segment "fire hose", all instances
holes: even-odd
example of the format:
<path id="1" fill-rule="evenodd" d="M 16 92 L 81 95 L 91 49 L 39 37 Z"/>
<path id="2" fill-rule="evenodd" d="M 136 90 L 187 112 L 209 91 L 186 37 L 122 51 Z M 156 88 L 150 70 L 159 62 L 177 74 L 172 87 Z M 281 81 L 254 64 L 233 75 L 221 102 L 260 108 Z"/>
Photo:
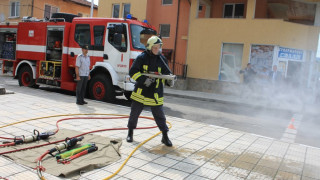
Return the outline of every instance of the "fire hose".
<path id="1" fill-rule="evenodd" d="M 117 119 L 126 118 L 130 117 L 128 115 L 108 114 L 68 114 L 64 115 L 57 115 L 42 117 L 29 119 L 27 120 L 20 121 L 2 126 L 0 126 L 0 129 L 6 127 L 12 126 L 16 124 L 32 121 L 37 120 L 48 118 L 67 116 L 86 115 L 106 115 L 111 116 L 109 115 L 118 116 L 116 117 L 85 117 L 67 118 L 61 119 L 56 122 L 56 125 L 57 129 L 55 132 L 56 134 L 59 130 L 59 128 L 58 123 L 62 121 L 76 119 Z M 134 149 L 123 163 L 116 172 L 109 176 L 103 179 L 107 180 L 113 177 L 120 172 L 125 165 L 131 157 L 136 151 L 138 149 L 144 144 L 160 134 L 161 134 L 161 131 L 142 142 Z M 42 159 L 48 154 L 51 152 L 48 150 L 42 155 L 37 159 L 37 173 L 40 179 L 44 180 L 45 178 L 41 173 L 44 169 L 41 164 Z M 44 144 L 31 147 L 18 149 L 10 151 L 0 153 L 0 155 L 19 151 L 24 150 L 50 145 L 51 144 L 55 144 L 63 141 L 65 140 L 60 140 L 58 141 L 52 142 Z M 129 128 L 113 128 L 111 129 L 106 129 L 96 130 L 84 133 L 81 134 L 73 137 L 74 138 L 80 137 L 84 135 L 103 131 L 116 130 L 126 130 Z M 154 126 L 152 127 L 145 127 L 135 128 L 138 129 L 146 129 L 155 128 L 158 126 Z M 144 116 L 140 116 L 140 118 L 146 118 L 144 119 L 154 120 L 153 118 Z M 13 139 L 15 138 L 0 137 L 0 138 L 5 139 Z M 172 126 L 171 123 L 167 121 L 169 125 L 169 130 Z M 72 159 L 77 158 L 75 155 Z"/>

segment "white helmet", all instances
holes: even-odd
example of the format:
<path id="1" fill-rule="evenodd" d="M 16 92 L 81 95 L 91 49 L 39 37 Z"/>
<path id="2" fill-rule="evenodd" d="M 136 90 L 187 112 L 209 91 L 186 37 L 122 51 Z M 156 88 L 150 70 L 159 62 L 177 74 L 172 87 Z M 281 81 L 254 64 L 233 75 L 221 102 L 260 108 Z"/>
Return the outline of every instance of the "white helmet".
<path id="1" fill-rule="evenodd" d="M 152 46 L 156 44 L 158 44 L 162 45 L 162 41 L 159 37 L 155 36 L 153 36 L 149 38 L 147 42 L 146 48 L 149 50 L 151 50 Z"/>

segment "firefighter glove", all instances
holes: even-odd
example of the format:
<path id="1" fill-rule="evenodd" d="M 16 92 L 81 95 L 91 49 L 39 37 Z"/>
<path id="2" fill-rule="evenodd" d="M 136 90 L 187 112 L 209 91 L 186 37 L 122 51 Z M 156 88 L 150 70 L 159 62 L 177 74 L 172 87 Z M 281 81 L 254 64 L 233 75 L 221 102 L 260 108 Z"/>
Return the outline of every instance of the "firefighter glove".
<path id="1" fill-rule="evenodd" d="M 153 78 L 149 78 L 149 77 L 145 80 L 144 84 L 147 88 L 148 87 L 154 82 L 155 82 L 155 79 Z"/>

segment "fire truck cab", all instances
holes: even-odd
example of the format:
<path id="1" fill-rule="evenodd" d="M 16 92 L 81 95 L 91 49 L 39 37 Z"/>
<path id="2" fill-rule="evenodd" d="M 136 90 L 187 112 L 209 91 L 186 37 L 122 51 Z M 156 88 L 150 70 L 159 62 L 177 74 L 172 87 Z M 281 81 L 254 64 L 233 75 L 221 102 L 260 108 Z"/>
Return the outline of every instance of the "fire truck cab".
<path id="1" fill-rule="evenodd" d="M 48 21 L 30 21 L 20 22 L 16 24 L 6 23 L 0 24 L 0 58 L 3 62 L 2 68 L 3 74 L 11 74 L 19 80 L 19 85 L 32 87 L 44 84 L 57 86 L 63 89 L 71 91 L 76 91 L 75 72 L 75 64 L 77 56 L 82 53 L 81 48 L 82 45 L 88 45 L 91 64 L 90 70 L 91 79 L 88 83 L 87 91 L 89 96 L 94 99 L 104 101 L 108 101 L 112 100 L 119 95 L 124 95 L 129 98 L 134 87 L 134 84 L 128 74 L 133 61 L 139 54 L 145 50 L 145 45 L 149 37 L 156 34 L 155 28 L 147 23 L 133 19 L 95 18 L 79 18 L 77 17 L 69 22 L 64 21 L 68 18 L 53 18 Z"/>

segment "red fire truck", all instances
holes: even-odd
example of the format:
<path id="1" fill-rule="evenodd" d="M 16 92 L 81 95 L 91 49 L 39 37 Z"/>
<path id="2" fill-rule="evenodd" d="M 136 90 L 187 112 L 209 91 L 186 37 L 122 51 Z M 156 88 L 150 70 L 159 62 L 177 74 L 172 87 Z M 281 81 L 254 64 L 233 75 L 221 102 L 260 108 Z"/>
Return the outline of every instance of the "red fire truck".
<path id="1" fill-rule="evenodd" d="M 11 74 L 19 80 L 19 85 L 31 87 L 38 86 L 42 84 L 58 86 L 62 89 L 72 91 L 76 91 L 75 72 L 75 63 L 77 55 L 81 53 L 81 46 L 86 44 L 90 46 L 88 54 L 91 58 L 91 80 L 89 81 L 87 90 L 90 97 L 97 100 L 106 101 L 112 100 L 119 95 L 124 95 L 129 98 L 134 87 L 128 73 L 133 61 L 145 48 L 145 44 L 149 37 L 156 34 L 155 28 L 146 22 L 141 22 L 134 18 L 119 19 L 111 18 L 87 18 L 71 17 L 67 14 L 60 14 L 58 18 L 53 18 L 46 21 L 42 21 L 32 18 L 28 18 L 21 22 L 17 23 L 4 23 L 0 24 L 0 61 L 3 61 L 2 68 L 3 74 Z"/>

